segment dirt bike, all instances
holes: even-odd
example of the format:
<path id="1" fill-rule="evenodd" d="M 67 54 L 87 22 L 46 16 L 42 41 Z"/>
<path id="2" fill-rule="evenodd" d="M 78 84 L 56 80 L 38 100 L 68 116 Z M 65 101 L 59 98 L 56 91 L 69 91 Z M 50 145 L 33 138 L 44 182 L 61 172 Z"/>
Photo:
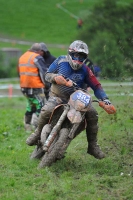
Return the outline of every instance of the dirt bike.
<path id="1" fill-rule="evenodd" d="M 42 130 L 40 139 L 35 149 L 31 155 L 31 159 L 35 158 L 40 159 L 41 157 L 40 165 L 39 163 L 39 168 L 42 168 L 46 166 L 50 166 L 55 162 L 60 159 L 64 158 L 65 153 L 71 141 L 81 132 L 86 129 L 86 122 L 85 115 L 86 113 L 89 109 L 93 101 L 94 102 L 98 102 L 100 106 L 106 110 L 109 114 L 113 114 L 115 113 L 115 109 L 113 105 L 105 105 L 104 101 L 92 100 L 91 95 L 87 92 L 89 91 L 79 88 L 78 88 L 77 84 L 73 83 L 75 91 L 71 95 L 67 104 L 63 104 L 56 106 L 49 120 L 48 124 L 44 125 L 43 129 Z"/>

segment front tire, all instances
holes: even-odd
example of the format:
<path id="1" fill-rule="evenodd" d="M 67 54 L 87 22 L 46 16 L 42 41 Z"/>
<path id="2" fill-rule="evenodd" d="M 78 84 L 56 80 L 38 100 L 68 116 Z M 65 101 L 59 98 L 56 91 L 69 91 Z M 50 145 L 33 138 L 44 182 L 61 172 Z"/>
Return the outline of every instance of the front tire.
<path id="1" fill-rule="evenodd" d="M 36 146 L 30 157 L 32 159 L 39 159 L 43 156 L 45 152 L 43 151 L 42 147 L 40 147 Z"/>
<path id="2" fill-rule="evenodd" d="M 70 143 L 72 139 L 68 138 L 69 130 L 66 128 L 64 128 L 60 130 L 59 137 L 57 141 L 52 145 L 51 145 L 49 149 L 42 158 L 42 159 L 39 165 L 39 168 L 43 168 L 44 167 L 49 166 L 51 165 L 62 157 L 64 156 L 65 151 Z M 61 154 L 61 157 L 60 156 Z"/>

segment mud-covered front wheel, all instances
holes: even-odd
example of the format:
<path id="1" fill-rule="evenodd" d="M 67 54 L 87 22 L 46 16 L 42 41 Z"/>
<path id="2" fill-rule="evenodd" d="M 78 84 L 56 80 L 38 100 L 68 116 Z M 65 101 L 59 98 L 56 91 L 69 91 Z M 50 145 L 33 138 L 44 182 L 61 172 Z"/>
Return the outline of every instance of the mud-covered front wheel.
<path id="1" fill-rule="evenodd" d="M 45 153 L 43 149 L 43 145 L 48 137 L 50 132 L 51 132 L 51 125 L 50 124 L 46 124 L 43 128 L 41 133 L 41 137 L 40 144 L 36 146 L 30 157 L 32 159 L 40 159 Z"/>
<path id="2" fill-rule="evenodd" d="M 65 152 L 67 148 L 71 141 L 71 140 L 72 139 L 68 138 L 69 130 L 66 128 L 64 128 L 60 130 L 59 137 L 57 141 L 52 145 L 52 143 L 49 149 L 42 158 L 42 159 L 39 165 L 39 168 L 43 168 L 43 167 L 52 165 L 52 163 L 53 163 L 62 158 L 63 158 Z"/>
<path id="3" fill-rule="evenodd" d="M 30 157 L 30 159 L 39 159 L 43 156 L 45 152 L 43 151 L 42 147 L 40 147 L 36 146 Z"/>

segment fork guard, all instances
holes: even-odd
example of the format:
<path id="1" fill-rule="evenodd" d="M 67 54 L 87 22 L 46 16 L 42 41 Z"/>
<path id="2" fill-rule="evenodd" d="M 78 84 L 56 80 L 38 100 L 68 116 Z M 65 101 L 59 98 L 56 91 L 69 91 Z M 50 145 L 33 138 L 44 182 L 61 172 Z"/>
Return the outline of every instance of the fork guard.
<path id="1" fill-rule="evenodd" d="M 43 149 L 45 152 L 49 150 L 48 149 L 53 141 L 54 141 L 54 139 L 58 133 L 60 129 L 62 124 L 66 117 L 69 110 L 69 105 L 66 105 L 64 110 L 56 124 L 53 128 L 51 132 L 43 146 Z"/>

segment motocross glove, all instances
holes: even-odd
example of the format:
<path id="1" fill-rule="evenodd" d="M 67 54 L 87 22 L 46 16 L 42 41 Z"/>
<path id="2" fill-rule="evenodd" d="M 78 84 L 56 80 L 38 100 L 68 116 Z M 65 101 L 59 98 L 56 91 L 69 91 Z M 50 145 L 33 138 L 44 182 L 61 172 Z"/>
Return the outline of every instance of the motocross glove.
<path id="1" fill-rule="evenodd" d="M 54 77 L 55 82 L 60 85 L 64 85 L 70 87 L 73 85 L 73 84 L 71 80 L 66 80 L 62 75 L 58 75 Z"/>
<path id="2" fill-rule="evenodd" d="M 103 101 L 105 104 L 106 105 L 110 105 L 111 103 L 108 99 L 104 99 Z"/>
<path id="3" fill-rule="evenodd" d="M 103 108 L 108 114 L 115 114 L 116 113 L 116 109 L 107 98 L 105 102 L 105 100 L 101 101 L 99 101 L 99 106 Z M 107 105 L 107 103 L 108 103 L 108 104 Z"/>

